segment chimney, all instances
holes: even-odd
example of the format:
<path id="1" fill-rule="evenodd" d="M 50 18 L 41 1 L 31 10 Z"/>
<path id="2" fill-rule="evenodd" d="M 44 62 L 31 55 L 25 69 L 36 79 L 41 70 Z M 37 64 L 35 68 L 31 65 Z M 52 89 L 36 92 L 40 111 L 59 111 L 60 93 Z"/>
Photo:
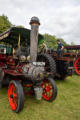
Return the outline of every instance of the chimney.
<path id="1" fill-rule="evenodd" d="M 32 17 L 30 23 L 31 27 L 30 40 L 30 54 L 31 62 L 36 62 L 37 57 L 38 43 L 38 31 L 40 23 L 38 18 L 36 17 Z"/>

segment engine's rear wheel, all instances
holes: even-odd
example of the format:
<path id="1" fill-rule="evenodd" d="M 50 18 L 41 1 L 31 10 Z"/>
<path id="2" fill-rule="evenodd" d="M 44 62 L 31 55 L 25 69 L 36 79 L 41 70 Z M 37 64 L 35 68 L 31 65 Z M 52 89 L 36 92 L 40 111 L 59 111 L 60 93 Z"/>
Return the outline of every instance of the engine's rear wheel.
<path id="1" fill-rule="evenodd" d="M 38 61 L 43 62 L 45 62 L 45 66 L 46 72 L 50 72 L 52 75 L 53 78 L 56 74 L 56 65 L 55 61 L 51 56 L 51 55 L 44 53 L 40 54 L 38 56 Z"/>
<path id="2" fill-rule="evenodd" d="M 42 96 L 44 100 L 52 102 L 52 101 L 56 99 L 57 93 L 57 89 L 55 81 L 50 77 L 49 78 L 45 78 L 42 83 L 41 86 L 43 89 L 43 91 Z"/>
<path id="3" fill-rule="evenodd" d="M 24 105 L 24 94 L 22 86 L 20 82 L 18 81 L 16 81 L 12 80 L 9 85 L 8 92 L 8 94 L 9 104 L 12 110 L 17 113 L 21 111 L 23 109 Z"/>
<path id="4" fill-rule="evenodd" d="M 80 57 L 78 58 L 77 59 L 74 64 L 74 67 L 77 74 L 80 75 Z"/>

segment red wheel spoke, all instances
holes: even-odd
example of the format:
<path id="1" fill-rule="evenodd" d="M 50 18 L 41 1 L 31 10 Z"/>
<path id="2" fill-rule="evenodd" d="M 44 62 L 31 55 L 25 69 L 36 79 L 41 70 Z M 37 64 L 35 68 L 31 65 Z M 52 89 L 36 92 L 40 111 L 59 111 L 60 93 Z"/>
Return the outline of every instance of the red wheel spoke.
<path id="1" fill-rule="evenodd" d="M 17 102 L 14 98 L 14 102 L 13 100 L 14 103 L 14 106 L 17 107 Z"/>
<path id="2" fill-rule="evenodd" d="M 17 98 L 17 94 L 15 93 L 13 93 L 13 97 L 16 98 Z"/>
<path id="3" fill-rule="evenodd" d="M 50 94 L 51 97 L 53 93 L 50 91 L 49 95 Z"/>

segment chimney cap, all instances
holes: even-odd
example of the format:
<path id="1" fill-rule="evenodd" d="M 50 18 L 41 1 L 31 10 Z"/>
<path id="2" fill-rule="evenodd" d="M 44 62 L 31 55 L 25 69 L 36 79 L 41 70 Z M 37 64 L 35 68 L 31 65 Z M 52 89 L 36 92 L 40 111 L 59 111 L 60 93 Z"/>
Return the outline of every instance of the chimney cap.
<path id="1" fill-rule="evenodd" d="M 39 24 L 40 26 L 40 23 L 39 18 L 34 16 L 35 17 L 32 17 L 30 21 L 30 25 L 36 23 L 34 24 Z"/>

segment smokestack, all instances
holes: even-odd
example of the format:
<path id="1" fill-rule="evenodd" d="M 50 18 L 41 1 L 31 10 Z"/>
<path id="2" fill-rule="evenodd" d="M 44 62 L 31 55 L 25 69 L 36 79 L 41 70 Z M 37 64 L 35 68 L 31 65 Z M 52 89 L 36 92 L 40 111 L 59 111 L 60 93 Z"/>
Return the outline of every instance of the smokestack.
<path id="1" fill-rule="evenodd" d="M 36 62 L 37 57 L 38 43 L 38 31 L 40 23 L 38 18 L 36 17 L 32 17 L 30 23 L 31 27 L 30 40 L 30 54 L 31 62 Z"/>

